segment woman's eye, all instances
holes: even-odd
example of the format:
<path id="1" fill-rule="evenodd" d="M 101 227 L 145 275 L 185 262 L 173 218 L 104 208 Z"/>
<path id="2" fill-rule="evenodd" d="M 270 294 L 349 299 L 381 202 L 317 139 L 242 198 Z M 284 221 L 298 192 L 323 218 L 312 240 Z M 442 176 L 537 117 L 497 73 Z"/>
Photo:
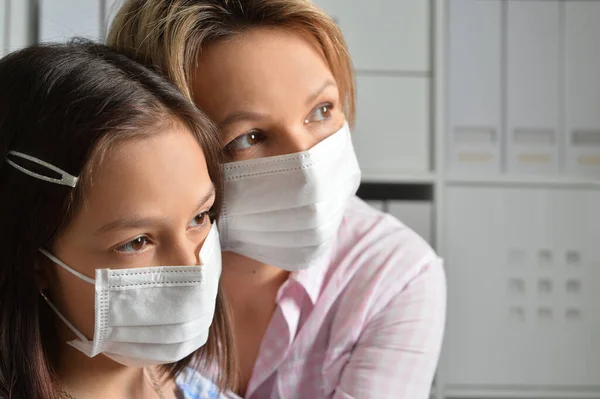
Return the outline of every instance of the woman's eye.
<path id="1" fill-rule="evenodd" d="M 318 106 L 313 110 L 311 112 L 306 119 L 305 123 L 317 122 L 326 120 L 331 117 L 331 110 L 333 109 L 333 105 L 329 103 L 325 103 L 327 104 L 322 104 Z"/>
<path id="2" fill-rule="evenodd" d="M 264 135 L 260 132 L 255 131 L 242 135 L 238 137 L 225 146 L 226 150 L 231 151 L 238 151 L 250 148 L 258 144 L 264 140 Z"/>
<path id="3" fill-rule="evenodd" d="M 140 236 L 129 242 L 117 248 L 116 251 L 120 252 L 129 253 L 133 253 L 138 252 L 143 250 L 149 242 L 148 238 L 144 236 Z"/>

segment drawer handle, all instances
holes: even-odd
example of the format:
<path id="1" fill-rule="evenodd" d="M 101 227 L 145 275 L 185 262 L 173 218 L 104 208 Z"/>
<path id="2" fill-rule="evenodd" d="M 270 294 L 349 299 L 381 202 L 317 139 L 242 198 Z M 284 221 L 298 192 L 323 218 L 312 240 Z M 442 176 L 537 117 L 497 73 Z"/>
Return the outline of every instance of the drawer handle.
<path id="1" fill-rule="evenodd" d="M 489 127 L 456 127 L 454 131 L 454 138 L 455 142 L 460 143 L 493 143 L 498 140 L 497 135 L 496 129 Z"/>

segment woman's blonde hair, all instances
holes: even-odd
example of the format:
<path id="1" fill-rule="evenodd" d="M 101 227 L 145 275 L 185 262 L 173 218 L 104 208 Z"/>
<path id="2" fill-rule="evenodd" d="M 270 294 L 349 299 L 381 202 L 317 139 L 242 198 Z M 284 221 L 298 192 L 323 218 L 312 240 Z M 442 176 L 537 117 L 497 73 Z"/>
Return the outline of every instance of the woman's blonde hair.
<path id="1" fill-rule="evenodd" d="M 250 28 L 263 27 L 297 30 L 314 38 L 319 45 L 337 83 L 347 120 L 353 124 L 355 112 L 355 86 L 352 66 L 347 47 L 340 30 L 333 19 L 309 0 L 125 0 L 111 25 L 107 39 L 107 44 L 144 64 L 151 66 L 169 77 L 189 99 L 193 99 L 192 81 L 198 57 L 206 44 L 229 37 Z"/>

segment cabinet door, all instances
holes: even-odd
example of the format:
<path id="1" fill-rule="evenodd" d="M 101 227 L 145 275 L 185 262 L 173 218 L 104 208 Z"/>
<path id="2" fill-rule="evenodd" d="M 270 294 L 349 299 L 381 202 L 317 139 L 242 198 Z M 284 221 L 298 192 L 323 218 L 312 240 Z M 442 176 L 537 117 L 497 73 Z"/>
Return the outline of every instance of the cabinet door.
<path id="1" fill-rule="evenodd" d="M 103 29 L 102 22 L 104 18 L 103 2 L 100 0 L 40 0 L 40 41 L 64 41 L 74 36 L 83 37 L 95 40 L 100 40 L 103 36 Z"/>
<path id="2" fill-rule="evenodd" d="M 448 271 L 449 297 L 446 337 L 442 366 L 449 386 L 528 389 L 536 386 L 579 389 L 592 389 L 596 387 L 600 370 L 600 286 L 600 253 L 597 249 L 600 235 L 599 192 L 591 190 L 451 187 L 447 192 L 447 223 L 443 230 L 447 240 L 446 262 Z"/>
<path id="3" fill-rule="evenodd" d="M 371 70 L 376 71 L 385 70 L 419 72 L 429 71 L 430 37 L 430 0 L 403 0 L 399 1 L 379 0 L 315 0 L 316 4 L 320 6 L 337 21 L 347 42 L 354 64 L 358 70 Z"/>
<path id="4" fill-rule="evenodd" d="M 448 96 L 447 100 L 449 116 L 448 159 L 449 167 L 452 172 L 467 173 L 496 173 L 500 172 L 501 124 L 501 42 L 502 0 L 453 0 L 447 2 L 449 31 L 448 56 Z"/>
<path id="5" fill-rule="evenodd" d="M 561 35 L 560 24 L 560 1 L 513 0 L 508 2 L 507 23 L 507 171 L 515 173 L 558 173 L 558 144 L 561 139 L 559 122 L 560 110 L 559 96 L 561 77 L 559 72 L 561 59 L 560 50 Z"/>
<path id="6" fill-rule="evenodd" d="M 566 81 L 565 90 L 566 112 L 566 126 L 567 170 L 570 174 L 600 177 L 600 44 L 600 1 L 565 1 L 564 5 L 565 9 L 565 65 Z"/>
<path id="7" fill-rule="evenodd" d="M 123 3 L 124 0 L 105 0 L 104 3 L 104 20 L 103 18 L 104 24 L 104 31 L 106 35 L 109 30 L 111 24 L 118 11 Z"/>
<path id="8" fill-rule="evenodd" d="M 430 170 L 430 149 L 429 80 L 425 78 L 415 78 L 359 76 L 357 80 L 357 118 L 354 136 L 354 142 L 357 155 L 363 174 L 363 180 L 416 172 L 421 174 Z"/>
<path id="9" fill-rule="evenodd" d="M 7 30 L 8 29 L 4 28 L 8 26 L 9 22 L 7 14 L 8 6 L 8 0 L 0 0 L 0 58 L 6 55 L 8 48 L 8 37 L 6 34 Z"/>
<path id="10" fill-rule="evenodd" d="M 31 2 L 22 0 L 8 0 L 8 7 L 6 10 L 6 15 L 8 19 L 8 28 L 7 32 L 8 36 L 5 40 L 7 40 L 7 51 L 10 52 L 22 49 L 34 43 L 34 35 L 32 15 Z"/>
<path id="11" fill-rule="evenodd" d="M 380 211 L 385 211 L 386 206 L 385 205 L 385 201 L 379 200 L 366 200 L 365 202 L 371 206 L 372 207 Z"/>
<path id="12" fill-rule="evenodd" d="M 403 223 L 413 230 L 423 238 L 430 243 L 432 243 L 433 235 L 432 231 L 433 221 L 433 204 L 429 201 L 406 201 L 392 200 L 388 202 L 388 212 L 397 218 Z"/>

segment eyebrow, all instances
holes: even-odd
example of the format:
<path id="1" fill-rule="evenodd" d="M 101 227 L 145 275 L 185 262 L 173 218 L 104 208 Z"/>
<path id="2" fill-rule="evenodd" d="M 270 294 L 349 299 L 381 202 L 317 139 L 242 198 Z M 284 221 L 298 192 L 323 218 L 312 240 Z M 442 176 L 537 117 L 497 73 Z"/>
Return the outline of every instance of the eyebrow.
<path id="1" fill-rule="evenodd" d="M 266 115 L 255 112 L 245 111 L 240 111 L 238 112 L 234 112 L 228 115 L 219 125 L 220 128 L 223 128 L 234 123 L 242 121 L 258 121 L 266 119 Z"/>
<path id="2" fill-rule="evenodd" d="M 196 209 L 199 209 L 205 205 L 211 198 L 215 197 L 215 187 L 213 183 L 211 181 L 211 186 L 207 192 L 198 203 Z"/>
<path id="3" fill-rule="evenodd" d="M 97 230 L 96 234 L 104 234 L 115 231 L 130 229 L 146 228 L 156 224 L 162 220 L 162 218 L 145 218 L 133 215 L 135 216 L 117 219 L 104 225 Z M 210 188 L 198 203 L 196 209 L 200 208 L 215 196 L 215 188 L 211 181 Z"/>
<path id="4" fill-rule="evenodd" d="M 323 83 L 321 87 L 308 97 L 306 102 L 307 106 L 310 106 L 329 86 L 337 87 L 336 83 L 333 80 L 329 79 Z"/>
<path id="5" fill-rule="evenodd" d="M 255 112 L 249 111 L 237 111 L 239 112 L 234 112 L 228 115 L 219 125 L 220 128 L 223 128 L 234 123 L 242 121 L 254 121 L 254 122 L 266 119 L 267 115 Z M 321 87 L 308 97 L 306 102 L 309 107 L 312 103 L 330 86 L 337 87 L 336 83 L 332 80 L 328 78 L 321 86 Z"/>

